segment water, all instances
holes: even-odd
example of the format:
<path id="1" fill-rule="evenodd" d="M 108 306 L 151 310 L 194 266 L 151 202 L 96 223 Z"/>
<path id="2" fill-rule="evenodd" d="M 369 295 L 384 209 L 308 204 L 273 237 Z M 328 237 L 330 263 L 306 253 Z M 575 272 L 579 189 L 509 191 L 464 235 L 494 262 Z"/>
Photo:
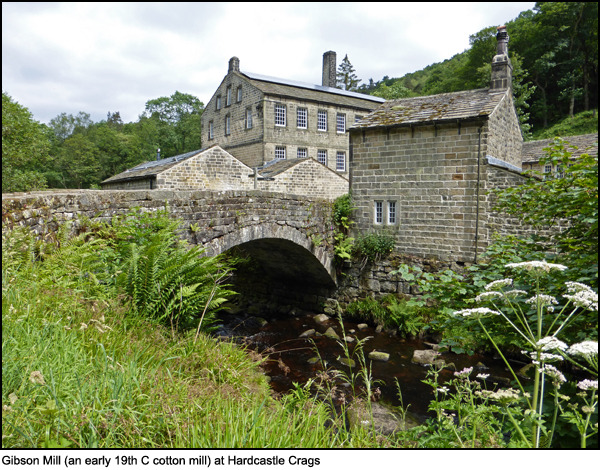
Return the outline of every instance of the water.
<path id="1" fill-rule="evenodd" d="M 217 333 L 223 336 L 232 337 L 269 358 L 264 365 L 265 373 L 271 378 L 270 385 L 275 392 L 284 393 L 292 389 L 294 383 L 304 384 L 326 368 L 334 368 L 349 373 L 350 369 L 338 360 L 346 356 L 343 348 L 336 340 L 324 336 L 314 335 L 309 338 L 299 338 L 300 334 L 311 329 L 322 334 L 331 326 L 341 338 L 342 328 L 337 319 L 332 318 L 321 324 L 317 323 L 312 315 L 268 317 L 266 322 L 253 316 L 223 314 L 223 325 Z M 389 353 L 389 362 L 367 361 L 370 366 L 373 378 L 381 382 L 375 383 L 381 392 L 380 401 L 395 406 L 404 405 L 416 420 L 424 421 L 428 415 L 428 405 L 433 396 L 433 389 L 422 382 L 426 377 L 428 367 L 412 363 L 413 351 L 431 349 L 422 340 L 405 340 L 385 332 L 377 333 L 372 326 L 359 331 L 357 323 L 350 321 L 343 321 L 345 334 L 358 340 L 369 338 L 363 346 L 365 356 L 373 350 Z M 448 364 L 453 362 L 456 371 L 473 366 L 474 372 L 484 372 L 492 377 L 508 378 L 509 374 L 501 361 L 480 355 L 444 353 L 441 357 Z M 440 373 L 440 380 L 450 380 L 455 371 L 444 368 Z M 400 386 L 402 403 L 399 398 L 396 380 Z M 351 353 L 356 343 L 347 343 Z M 310 361 L 319 356 L 321 360 L 315 363 Z"/>

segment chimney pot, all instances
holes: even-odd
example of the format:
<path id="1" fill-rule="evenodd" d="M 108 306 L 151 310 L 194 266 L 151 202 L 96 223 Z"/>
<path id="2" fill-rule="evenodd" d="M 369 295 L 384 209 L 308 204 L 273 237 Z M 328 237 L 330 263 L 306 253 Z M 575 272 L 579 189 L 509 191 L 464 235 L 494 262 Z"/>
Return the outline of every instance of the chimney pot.
<path id="1" fill-rule="evenodd" d="M 500 91 L 512 88 L 512 66 L 508 54 L 508 45 L 509 37 L 506 30 L 506 26 L 502 25 L 497 28 L 497 51 L 492 61 L 492 69 L 491 76 L 490 91 Z"/>
<path id="2" fill-rule="evenodd" d="M 239 58 L 238 58 L 234 56 L 229 61 L 228 73 L 235 72 L 239 72 L 240 68 L 239 67 Z"/>

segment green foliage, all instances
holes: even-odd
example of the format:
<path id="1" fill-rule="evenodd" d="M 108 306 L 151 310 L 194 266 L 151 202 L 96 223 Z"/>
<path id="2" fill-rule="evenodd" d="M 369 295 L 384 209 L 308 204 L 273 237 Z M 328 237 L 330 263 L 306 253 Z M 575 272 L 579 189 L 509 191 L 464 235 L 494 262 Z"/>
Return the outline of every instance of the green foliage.
<path id="1" fill-rule="evenodd" d="M 557 137 L 561 137 L 568 141 L 568 136 L 597 133 L 598 131 L 598 114 L 597 109 L 593 111 L 583 111 L 576 114 L 572 117 L 567 116 L 546 129 L 541 129 L 535 132 L 531 140 L 539 140 Z"/>
<path id="2" fill-rule="evenodd" d="M 547 150 L 546 156 L 539 161 L 541 165 L 549 164 L 562 169 L 562 173 L 557 172 L 549 175 L 534 173 L 525 184 L 499 191 L 496 210 L 518 217 L 524 222 L 538 229 L 550 229 L 549 235 L 543 232 L 530 239 L 521 238 L 520 243 L 529 253 L 553 253 L 554 258 L 560 262 L 568 265 L 575 274 L 570 277 L 575 280 L 597 286 L 598 254 L 598 162 L 596 157 L 585 154 L 576 159 L 572 159 L 572 153 L 567 142 L 559 139 Z"/>
<path id="3" fill-rule="evenodd" d="M 353 66 L 350 62 L 346 53 L 344 58 L 338 67 L 336 75 L 337 83 L 338 87 L 350 91 L 357 91 L 359 82 L 362 81 L 356 76 L 355 70 Z"/>
<path id="4" fill-rule="evenodd" d="M 34 120 L 28 109 L 13 100 L 7 93 L 2 92 L 2 192 L 10 192 L 36 190 L 45 188 L 47 184 L 43 174 L 39 171 L 40 167 L 46 160 L 50 143 L 43 125 Z"/>
<path id="5" fill-rule="evenodd" d="M 351 195 L 352 194 L 348 193 L 339 197 L 334 201 L 332 211 L 332 219 L 336 229 L 334 236 L 334 252 L 337 260 L 348 260 L 352 258 L 352 252 L 354 244 L 354 238 L 348 236 L 348 232 L 352 224 L 351 219 L 353 209 Z"/>
<path id="6" fill-rule="evenodd" d="M 396 330 L 402 337 L 414 337 L 419 335 L 426 327 L 430 320 L 429 313 L 426 309 L 422 309 L 409 301 L 401 299 L 391 293 L 379 300 L 369 297 L 356 301 L 350 303 L 347 307 L 345 315 L 349 318 L 380 325 L 391 330 Z"/>
<path id="7" fill-rule="evenodd" d="M 368 233 L 370 234 L 361 235 L 356 238 L 354 246 L 354 253 L 358 256 L 362 257 L 364 266 L 368 262 L 376 262 L 391 253 L 395 245 L 395 241 L 394 236 L 386 233 Z"/>

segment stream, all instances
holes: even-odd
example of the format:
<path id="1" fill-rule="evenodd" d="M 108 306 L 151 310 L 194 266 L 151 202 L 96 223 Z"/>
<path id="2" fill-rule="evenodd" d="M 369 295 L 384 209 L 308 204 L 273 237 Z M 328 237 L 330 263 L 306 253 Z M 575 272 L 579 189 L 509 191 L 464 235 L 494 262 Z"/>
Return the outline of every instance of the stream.
<path id="1" fill-rule="evenodd" d="M 423 422 L 429 416 L 428 405 L 433 396 L 433 389 L 422 382 L 426 376 L 429 367 L 412 362 L 414 351 L 432 349 L 430 344 L 418 339 L 403 339 L 387 332 L 377 332 L 373 326 L 360 327 L 356 322 L 343 321 L 343 330 L 336 318 L 330 318 L 323 322 L 316 322 L 314 314 L 257 317 L 241 313 L 237 314 L 223 313 L 217 335 L 243 344 L 269 358 L 263 365 L 264 372 L 269 376 L 272 389 L 278 393 L 285 393 L 294 388 L 293 383 L 304 384 L 325 369 L 332 368 L 349 373 L 351 369 L 338 360 L 346 357 L 344 350 L 336 340 L 323 334 L 331 327 L 341 338 L 345 335 L 359 341 L 368 338 L 363 346 L 365 357 L 373 350 L 389 353 L 389 360 L 385 362 L 367 359 L 373 378 L 378 381 L 375 385 L 380 391 L 380 402 L 386 405 L 405 407 L 415 422 Z M 446 353 L 439 356 L 447 363 L 455 366 L 442 369 L 440 373 L 440 381 L 452 379 L 455 371 L 474 366 L 472 378 L 477 373 L 486 373 L 497 382 L 506 381 L 509 375 L 503 362 L 488 356 Z M 307 337 L 299 337 L 303 333 L 313 329 L 315 333 Z M 347 342 L 351 352 L 355 346 L 355 342 Z M 402 402 L 399 397 L 396 382 L 400 385 Z"/>

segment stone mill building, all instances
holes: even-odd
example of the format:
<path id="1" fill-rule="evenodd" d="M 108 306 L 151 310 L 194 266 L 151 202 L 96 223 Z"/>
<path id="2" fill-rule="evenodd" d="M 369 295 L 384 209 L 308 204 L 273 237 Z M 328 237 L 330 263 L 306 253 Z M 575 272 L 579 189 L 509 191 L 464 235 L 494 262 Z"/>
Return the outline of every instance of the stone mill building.
<path id="1" fill-rule="evenodd" d="M 490 189 L 521 181 L 523 141 L 512 95 L 511 84 L 512 68 L 507 51 L 508 37 L 505 27 L 498 27 L 497 52 L 493 59 L 490 88 L 389 101 L 350 127 L 350 183 L 355 207 L 356 230 L 362 233 L 383 232 L 394 235 L 397 251 L 418 256 L 472 263 L 488 242 L 493 232 L 509 232 L 516 227 L 491 210 Z"/>
<path id="2" fill-rule="evenodd" d="M 330 51 L 323 55 L 322 85 L 316 85 L 240 71 L 240 61 L 236 56 L 229 60 L 228 72 L 207 104 L 202 116 L 202 141 L 208 145 L 217 144 L 250 167 L 258 167 L 273 160 L 286 160 L 311 157 L 341 175 L 347 177 L 349 144 L 347 129 L 358 120 L 379 106 L 384 100 L 377 97 L 343 90 L 336 88 L 336 52 Z"/>

